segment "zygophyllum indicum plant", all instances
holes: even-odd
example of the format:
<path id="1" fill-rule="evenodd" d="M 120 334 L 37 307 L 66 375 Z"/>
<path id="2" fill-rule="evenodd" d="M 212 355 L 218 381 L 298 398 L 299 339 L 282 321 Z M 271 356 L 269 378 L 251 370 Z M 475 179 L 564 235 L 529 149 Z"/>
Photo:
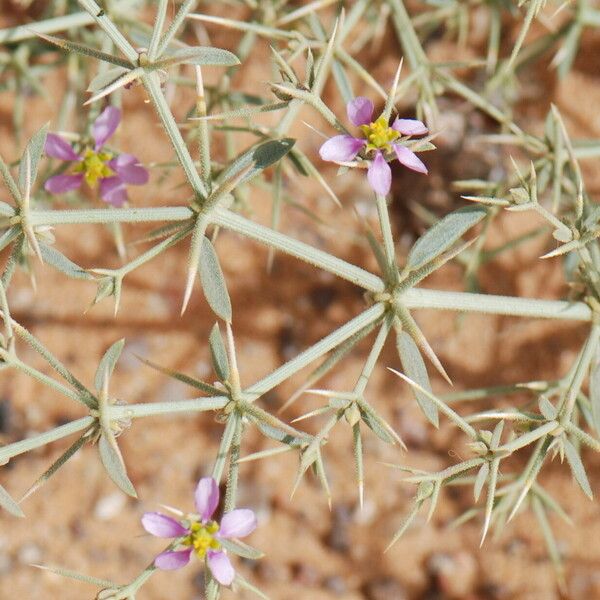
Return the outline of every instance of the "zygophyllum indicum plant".
<path id="1" fill-rule="evenodd" d="M 178 415 L 208 420 L 221 439 L 211 469 L 190 485 L 190 505 L 140 514 L 140 529 L 165 541 L 148 552 L 148 566 L 125 584 L 78 573 L 61 564 L 43 567 L 96 586 L 98 600 L 140 599 L 158 573 L 187 566 L 204 571 L 206 600 L 217 600 L 225 588 L 268 597 L 238 571 L 241 558 L 257 562 L 270 549 L 248 545 L 261 521 L 252 506 L 238 506 L 238 491 L 244 487 L 244 466 L 253 461 L 257 468 L 287 452 L 297 457 L 297 476 L 288 486 L 293 493 L 308 476 L 316 479 L 329 500 L 327 445 L 332 436 L 349 436 L 354 451 L 342 476 L 355 479 L 359 505 L 363 503 L 371 437 L 398 450 L 394 466 L 415 495 L 398 531 L 389 530 L 390 548 L 420 516 L 430 519 L 447 486 L 471 487 L 475 499 L 460 521 L 478 520 L 483 545 L 490 530 L 502 531 L 519 511 L 527 511 L 540 528 L 560 586 L 565 582 L 560 552 L 548 515 L 570 518 L 544 486 L 544 468 L 559 460 L 586 496 L 593 497 L 585 466 L 588 453 L 600 451 L 600 210 L 587 193 L 579 161 L 600 156 L 600 141 L 574 142 L 557 107 L 549 106 L 543 132 L 514 117 L 520 74 L 550 54 L 560 79 L 572 68 L 584 30 L 600 26 L 600 11 L 587 0 L 545 4 L 547 0 L 493 1 L 314 0 L 309 2 L 274 1 L 63 0 L 48 3 L 39 20 L 0 31 L 1 92 L 14 95 L 13 130 L 18 141 L 29 127 L 28 95 L 47 95 L 44 82 L 54 76 L 62 81 L 61 95 L 50 99 L 55 115 L 22 144 L 21 156 L 3 156 L 0 248 L 4 256 L 0 284 L 2 377 L 19 371 L 50 389 L 57 402 L 77 403 L 81 417 L 0 447 L 0 464 L 58 440 L 72 438 L 60 456 L 25 491 L 0 488 L 0 505 L 15 517 L 27 516 L 27 500 L 77 454 L 96 461 L 88 446 L 95 448 L 107 475 L 124 494 L 137 497 L 118 438 L 151 418 Z M 127 276 L 176 246 L 187 248 L 187 279 L 179 282 L 182 315 L 194 294 L 202 294 L 213 313 L 214 327 L 206 340 L 215 373 L 205 381 L 173 370 L 167 355 L 158 365 L 142 357 L 148 366 L 189 386 L 194 397 L 131 403 L 126 389 L 114 389 L 110 382 L 126 340 L 115 341 L 98 360 L 94 381 L 81 380 L 55 352 L 11 314 L 11 300 L 17 293 L 15 273 L 40 271 L 55 268 L 64 277 L 98 284 L 93 304 L 113 301 L 116 316 Z M 219 251 L 219 241 L 232 233 L 269 248 L 268 272 L 282 254 L 343 280 L 362 291 L 363 311 L 259 380 L 241 381 L 236 350 L 236 312 L 221 265 L 233 258 Z M 450 391 L 451 379 L 412 312 L 423 309 L 581 322 L 588 328 L 585 339 L 567 372 L 482 389 Z M 490 120 L 490 134 L 477 141 L 483 147 L 510 148 L 510 157 L 497 153 L 497 177 L 453 182 L 464 200 L 441 215 L 420 208 L 428 227 L 406 253 L 390 215 L 400 198 L 391 194 L 395 179 L 407 168 L 425 185 L 446 99 L 455 98 Z M 498 255 L 511 252 L 532 236 L 515 236 L 501 247 L 489 247 L 489 233 L 504 212 L 532 212 L 545 223 L 533 235 L 546 236 L 548 251 L 540 260 L 562 260 L 569 297 L 554 300 L 492 295 L 477 291 L 478 274 Z M 376 221 L 356 212 L 361 241 L 378 267 L 370 270 L 327 252 L 317 235 L 310 244 L 285 233 L 281 214 L 299 209 L 310 215 L 316 229 L 334 226 L 303 200 L 303 184 L 290 189 L 290 181 L 311 180 L 342 211 L 352 211 L 353 198 L 340 200 L 335 191 L 340 180 L 365 176 L 360 202 L 372 207 Z M 398 401 L 368 394 L 373 374 L 383 370 L 400 391 L 410 389 L 423 417 L 435 429 L 445 422 L 458 429 L 466 444 L 441 471 L 414 469 L 401 436 L 385 417 L 382 403 Z M 122 262 L 118 268 L 81 268 L 52 231 L 86 225 L 107 226 Z M 481 57 L 439 63 L 428 56 L 427 41 L 437 32 L 468 44 L 475 14 L 486 31 Z M 155 119 L 128 145 L 136 154 L 121 151 L 117 131 L 135 101 L 151 103 Z M 235 89 L 233 77 L 251 65 L 259 44 L 270 44 L 270 78 L 248 93 Z M 369 347 L 358 378 L 328 386 L 328 374 L 361 343 Z M 423 287 L 423 280 L 452 261 L 464 271 L 464 292 Z M 397 69 L 390 81 L 378 81 L 360 60 L 370 46 L 392 54 Z M 170 145 L 172 163 L 143 164 L 143 138 Z M 260 189 L 261 202 L 272 206 L 270 226 L 254 220 L 248 202 L 249 189 Z M 272 390 L 302 373 L 302 385 L 278 407 L 267 401 Z M 160 180 L 167 171 L 178 177 L 189 201 L 173 203 Z M 313 128 L 324 137 L 315 149 L 292 137 L 298 126 Z M 310 397 L 320 404 L 291 422 L 286 409 Z M 264 437 L 264 449 L 248 454 L 243 443 L 249 430 Z M 206 27 L 236 41 L 228 50 L 210 44 Z M 381 354 L 388 340 L 396 345 L 399 362 L 388 365 Z M 48 366 L 42 371 L 24 359 L 27 344 Z M 429 378 L 435 372 L 444 383 L 447 394 L 434 392 Z M 504 29 L 510 24 L 517 33 L 507 48 Z M 182 106 L 183 90 L 194 92 L 195 102 Z M 231 4 L 246 18 L 226 17 Z M 500 396 L 506 401 L 500 410 L 491 401 Z M 161 198 L 147 205 L 139 198 Z"/>

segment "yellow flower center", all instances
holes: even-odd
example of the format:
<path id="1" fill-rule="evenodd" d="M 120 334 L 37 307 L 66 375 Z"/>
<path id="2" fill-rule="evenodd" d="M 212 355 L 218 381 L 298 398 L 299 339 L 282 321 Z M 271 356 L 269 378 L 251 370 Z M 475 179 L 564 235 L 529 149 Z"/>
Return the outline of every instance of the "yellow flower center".
<path id="1" fill-rule="evenodd" d="M 183 545 L 193 547 L 194 551 L 199 558 L 203 560 L 208 550 L 218 550 L 222 547 L 215 535 L 219 529 L 219 525 L 213 521 L 207 523 L 195 522 L 190 525 L 190 534 L 183 539 Z"/>
<path id="2" fill-rule="evenodd" d="M 79 173 L 84 173 L 84 177 L 87 184 L 93 188 L 97 184 L 98 180 L 114 175 L 114 171 L 106 164 L 113 156 L 111 153 L 104 151 L 97 152 L 91 149 L 86 149 L 83 160 L 75 167 L 74 172 Z"/>
<path id="3" fill-rule="evenodd" d="M 400 137 L 400 133 L 390 127 L 386 118 L 382 116 L 375 121 L 367 125 L 361 125 L 360 128 L 367 141 L 366 151 L 379 150 L 386 152 L 391 152 L 392 148 L 391 143 Z"/>

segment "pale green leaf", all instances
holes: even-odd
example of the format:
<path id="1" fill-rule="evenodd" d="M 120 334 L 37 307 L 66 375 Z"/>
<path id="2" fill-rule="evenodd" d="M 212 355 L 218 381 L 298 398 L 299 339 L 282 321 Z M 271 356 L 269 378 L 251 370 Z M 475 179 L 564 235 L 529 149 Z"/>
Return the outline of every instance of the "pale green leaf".
<path id="1" fill-rule="evenodd" d="M 397 347 L 405 374 L 412 380 L 428 391 L 432 391 L 426 367 L 420 352 L 416 344 L 410 335 L 404 331 L 400 331 L 397 335 Z M 414 393 L 418 403 L 426 417 L 435 427 L 439 427 L 439 419 L 438 410 L 434 402 L 426 395 L 414 389 Z"/>
<path id="2" fill-rule="evenodd" d="M 218 48 L 210 47 L 191 47 L 178 49 L 172 52 L 165 53 L 164 58 L 153 63 L 153 67 L 162 68 L 178 64 L 184 64 L 222 66 L 233 66 L 241 64 L 239 60 L 231 51 Z"/>
<path id="3" fill-rule="evenodd" d="M 95 386 L 97 390 L 101 390 L 103 388 L 105 379 L 110 378 L 114 369 L 116 363 L 122 351 L 125 341 L 124 339 L 120 339 L 109 347 L 103 356 L 100 362 L 95 375 Z"/>
<path id="4" fill-rule="evenodd" d="M 480 206 L 467 206 L 447 215 L 434 225 L 419 238 L 413 246 L 408 256 L 407 265 L 411 270 L 419 268 L 434 259 L 451 246 L 465 233 L 487 215 L 487 210 Z"/>
<path id="5" fill-rule="evenodd" d="M 125 493 L 135 498 L 137 494 L 132 484 L 127 475 L 125 465 L 120 451 L 114 436 L 111 432 L 103 431 L 98 444 L 101 460 L 109 476 L 116 485 Z"/>
<path id="6" fill-rule="evenodd" d="M 25 194 L 25 190 L 27 178 L 27 155 L 29 162 L 29 181 L 31 186 L 36 179 L 38 167 L 44 148 L 48 131 L 48 122 L 31 137 L 22 156 L 19 166 L 19 186 L 22 193 Z"/>
<path id="7" fill-rule="evenodd" d="M 210 332 L 209 342 L 213 365 L 216 373 L 222 381 L 226 381 L 229 376 L 229 363 L 226 350 L 224 344 L 218 324 L 215 324 Z"/>
<path id="8" fill-rule="evenodd" d="M 571 442 L 565 438 L 564 443 L 565 454 L 573 475 L 579 485 L 585 494 L 591 499 L 593 499 L 593 494 L 585 469 L 578 452 Z"/>
<path id="9" fill-rule="evenodd" d="M 90 280 L 94 279 L 92 275 L 65 256 L 53 247 L 43 243 L 40 243 L 40 249 L 42 257 L 45 263 L 50 265 L 71 278 L 77 279 Z"/>
<path id="10" fill-rule="evenodd" d="M 203 241 L 203 245 L 199 261 L 199 274 L 202 287 L 205 297 L 209 305 L 216 315 L 227 322 L 231 322 L 232 318 L 232 307 L 225 279 L 220 264 L 218 256 L 213 246 L 208 237 L 204 236 Z"/>
<path id="11" fill-rule="evenodd" d="M 87 89 L 88 92 L 95 93 L 113 84 L 124 74 L 131 70 L 124 67 L 115 67 L 107 70 L 107 71 L 100 73 L 91 80 Z"/>
<path id="12" fill-rule="evenodd" d="M 490 470 L 489 463 L 485 461 L 482 465 L 477 475 L 474 486 L 474 497 L 476 503 L 479 498 L 484 485 L 487 480 Z"/>
<path id="13" fill-rule="evenodd" d="M 219 540 L 223 547 L 230 552 L 244 558 L 252 560 L 257 560 L 264 557 L 264 553 L 261 551 L 241 541 L 237 540 L 225 539 L 224 538 Z"/>

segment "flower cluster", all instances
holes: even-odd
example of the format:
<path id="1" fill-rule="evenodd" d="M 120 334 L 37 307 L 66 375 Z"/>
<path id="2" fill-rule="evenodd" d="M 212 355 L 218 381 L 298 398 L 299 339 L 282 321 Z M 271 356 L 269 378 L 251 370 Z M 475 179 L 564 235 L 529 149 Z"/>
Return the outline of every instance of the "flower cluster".
<path id="1" fill-rule="evenodd" d="M 420 120 L 396 118 L 391 127 L 384 115 L 372 122 L 374 105 L 368 98 L 358 97 L 347 103 L 347 112 L 349 120 L 361 130 L 362 138 L 349 135 L 339 135 L 329 139 L 321 147 L 319 153 L 323 160 L 339 163 L 351 162 L 362 151 L 369 160 L 368 177 L 369 184 L 377 194 L 384 195 L 389 193 L 391 186 L 391 168 L 386 160 L 393 152 L 400 163 L 412 170 L 427 174 L 427 168 L 414 152 L 400 142 L 401 136 L 409 137 L 429 133 L 427 128 Z"/>
<path id="2" fill-rule="evenodd" d="M 148 171 L 141 165 L 136 157 L 130 154 L 114 154 L 103 147 L 116 130 L 121 120 L 121 112 L 117 107 L 107 106 L 94 122 L 92 127 L 93 147 L 85 148 L 79 155 L 65 139 L 55 134 L 48 134 L 45 149 L 47 155 L 64 161 L 76 163 L 70 174 L 60 174 L 49 178 L 45 184 L 45 189 L 52 194 L 62 194 L 79 188 L 85 181 L 89 187 L 94 188 L 99 184 L 99 192 L 102 200 L 116 207 L 122 206 L 127 200 L 126 184 L 141 185 L 147 183 L 149 176 Z"/>
<path id="3" fill-rule="evenodd" d="M 161 553 L 155 558 L 154 565 L 159 569 L 172 570 L 181 568 L 188 564 L 193 552 L 200 559 L 205 561 L 213 576 L 221 585 L 230 586 L 236 576 L 233 567 L 221 544 L 222 540 L 245 537 L 254 531 L 257 525 L 255 513 L 249 509 L 236 509 L 224 514 L 219 523 L 212 519 L 219 502 L 219 490 L 217 482 L 212 478 L 201 478 L 195 492 L 195 506 L 198 514 L 187 515 L 184 520 L 179 521 L 160 513 L 153 512 L 145 513 L 142 518 L 142 525 L 148 533 L 161 538 L 176 538 L 171 548 Z"/>

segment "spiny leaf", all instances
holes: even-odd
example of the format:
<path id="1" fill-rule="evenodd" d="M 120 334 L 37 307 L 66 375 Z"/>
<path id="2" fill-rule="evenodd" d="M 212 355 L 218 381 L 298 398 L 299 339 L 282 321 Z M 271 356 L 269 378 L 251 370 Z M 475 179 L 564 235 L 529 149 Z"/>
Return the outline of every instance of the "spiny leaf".
<path id="1" fill-rule="evenodd" d="M 208 238 L 204 235 L 203 240 L 203 247 L 200 255 L 199 268 L 199 274 L 202 287 L 205 297 L 210 307 L 219 317 L 228 322 L 232 321 L 232 307 L 225 279 L 220 265 L 218 256 L 212 244 Z"/>
<path id="2" fill-rule="evenodd" d="M 390 444 L 398 443 L 405 449 L 407 448 L 398 434 L 394 430 L 368 403 L 361 399 L 358 399 L 357 403 L 363 422 L 383 441 Z"/>
<path id="3" fill-rule="evenodd" d="M 98 586 L 104 588 L 111 588 L 117 585 L 109 580 L 105 580 L 86 575 L 70 570 L 65 569 L 58 567 L 51 567 L 43 565 L 32 564 L 33 567 L 51 572 L 62 577 L 68 578 Z"/>
<path id="4" fill-rule="evenodd" d="M 91 80 L 86 91 L 93 93 L 95 93 L 113 84 L 130 69 L 123 67 L 115 67 L 107 70 L 107 71 L 100 73 Z"/>
<path id="5" fill-rule="evenodd" d="M 89 439 L 88 434 L 84 434 L 63 453 L 60 456 L 36 481 L 27 491 L 22 497 L 21 502 L 34 493 L 47 481 L 73 456 L 82 448 Z"/>
<path id="6" fill-rule="evenodd" d="M 222 381 L 226 381 L 228 379 L 230 371 L 228 357 L 218 324 L 215 324 L 210 332 L 209 343 L 212 359 L 214 369 L 218 376 Z"/>
<path id="7" fill-rule="evenodd" d="M 568 439 L 564 439 L 564 444 L 565 454 L 574 477 L 581 488 L 588 498 L 593 499 L 593 493 L 582 461 L 576 449 Z"/>
<path id="8" fill-rule="evenodd" d="M 95 375 L 95 386 L 97 390 L 102 390 L 106 379 L 109 379 L 112 374 L 117 361 L 119 358 L 125 343 L 125 339 L 123 338 L 114 343 L 107 349 L 100 362 Z"/>
<path id="9" fill-rule="evenodd" d="M 236 585 L 253 593 L 264 600 L 270 600 L 269 596 L 268 596 L 241 576 L 238 572 L 236 572 L 234 581 L 234 585 Z"/>
<path id="10" fill-rule="evenodd" d="M 28 156 L 29 158 L 28 172 L 29 186 L 32 186 L 36 178 L 39 162 L 43 153 L 48 130 L 48 123 L 46 123 L 30 139 L 26 147 L 20 162 L 19 169 L 19 186 L 23 196 L 27 193 L 26 188 L 27 170 L 25 157 Z"/>
<path id="11" fill-rule="evenodd" d="M 411 336 L 406 331 L 399 331 L 397 335 L 397 348 L 399 353 L 403 368 L 408 377 L 429 391 L 432 389 L 425 364 L 418 348 Z M 436 405 L 425 395 L 415 390 L 414 393 L 418 403 L 426 417 L 435 427 L 439 427 L 439 417 Z"/>
<path id="12" fill-rule="evenodd" d="M 109 476 L 116 485 L 125 493 L 135 498 L 137 494 L 133 485 L 127 476 L 125 464 L 115 438 L 112 432 L 103 431 L 98 444 L 99 451 L 102 462 Z"/>
<path id="13" fill-rule="evenodd" d="M 0 174 L 6 185 L 13 200 L 15 204 L 20 205 L 22 201 L 22 196 L 20 191 L 12 175 L 8 166 L 0 156 Z"/>
<path id="14" fill-rule="evenodd" d="M 65 51 L 72 52 L 92 57 L 96 59 L 129 69 L 133 66 L 129 60 L 118 57 L 75 42 L 38 32 L 34 31 L 35 35 Z"/>
<path id="15" fill-rule="evenodd" d="M 11 497 L 6 491 L 3 486 L 0 485 L 0 506 L 6 510 L 13 515 L 19 517 L 23 517 L 25 516 L 23 512 L 19 506 Z"/>
<path id="16" fill-rule="evenodd" d="M 134 81 L 144 74 L 144 70 L 141 68 L 135 68 L 123 73 L 121 76 L 117 77 L 114 81 L 95 93 L 92 97 L 87 100 L 83 105 L 86 106 L 106 96 L 120 88 L 125 86 Z"/>
<path id="17" fill-rule="evenodd" d="M 386 552 L 399 540 L 409 527 L 416 516 L 423 502 L 423 500 L 416 502 L 415 503 L 409 514 L 404 519 L 400 527 L 384 551 Z"/>
<path id="18" fill-rule="evenodd" d="M 40 250 L 44 263 L 48 264 L 68 276 L 75 279 L 92 280 L 94 279 L 92 275 L 84 269 L 79 266 L 53 247 L 43 243 L 40 243 Z"/>
<path id="19" fill-rule="evenodd" d="M 142 362 L 148 366 L 166 375 L 193 387 L 211 395 L 222 395 L 223 391 L 211 385 L 199 380 L 197 380 L 187 375 L 157 364 L 147 359 L 138 356 L 137 358 Z"/>
<path id="20" fill-rule="evenodd" d="M 414 244 L 407 258 L 407 267 L 411 270 L 417 269 L 438 256 L 456 242 L 459 238 L 488 214 L 486 208 L 479 206 L 468 206 L 457 210 L 447 215 L 428 230 Z"/>
<path id="21" fill-rule="evenodd" d="M 278 140 L 272 140 L 259 143 L 238 156 L 217 178 L 219 182 L 225 181 L 245 169 L 253 165 L 252 169 L 245 175 L 244 181 L 248 181 L 267 167 L 276 163 L 288 153 L 295 144 L 295 140 L 291 138 L 283 138 Z"/>
<path id="22" fill-rule="evenodd" d="M 219 66 L 233 66 L 241 64 L 239 60 L 231 51 L 213 47 L 190 47 L 176 50 L 165 54 L 165 58 L 159 60 L 153 63 L 153 68 L 162 68 L 178 64 L 208 65 Z"/>
<path id="23" fill-rule="evenodd" d="M 488 477 L 490 469 L 488 462 L 484 462 L 478 473 L 475 481 L 474 490 L 474 496 L 475 502 L 478 502 L 481 492 L 486 481 Z"/>
<path id="24" fill-rule="evenodd" d="M 239 540 L 223 539 L 219 541 L 225 549 L 239 556 L 252 560 L 257 560 L 264 557 L 264 553 L 261 551 Z"/>

